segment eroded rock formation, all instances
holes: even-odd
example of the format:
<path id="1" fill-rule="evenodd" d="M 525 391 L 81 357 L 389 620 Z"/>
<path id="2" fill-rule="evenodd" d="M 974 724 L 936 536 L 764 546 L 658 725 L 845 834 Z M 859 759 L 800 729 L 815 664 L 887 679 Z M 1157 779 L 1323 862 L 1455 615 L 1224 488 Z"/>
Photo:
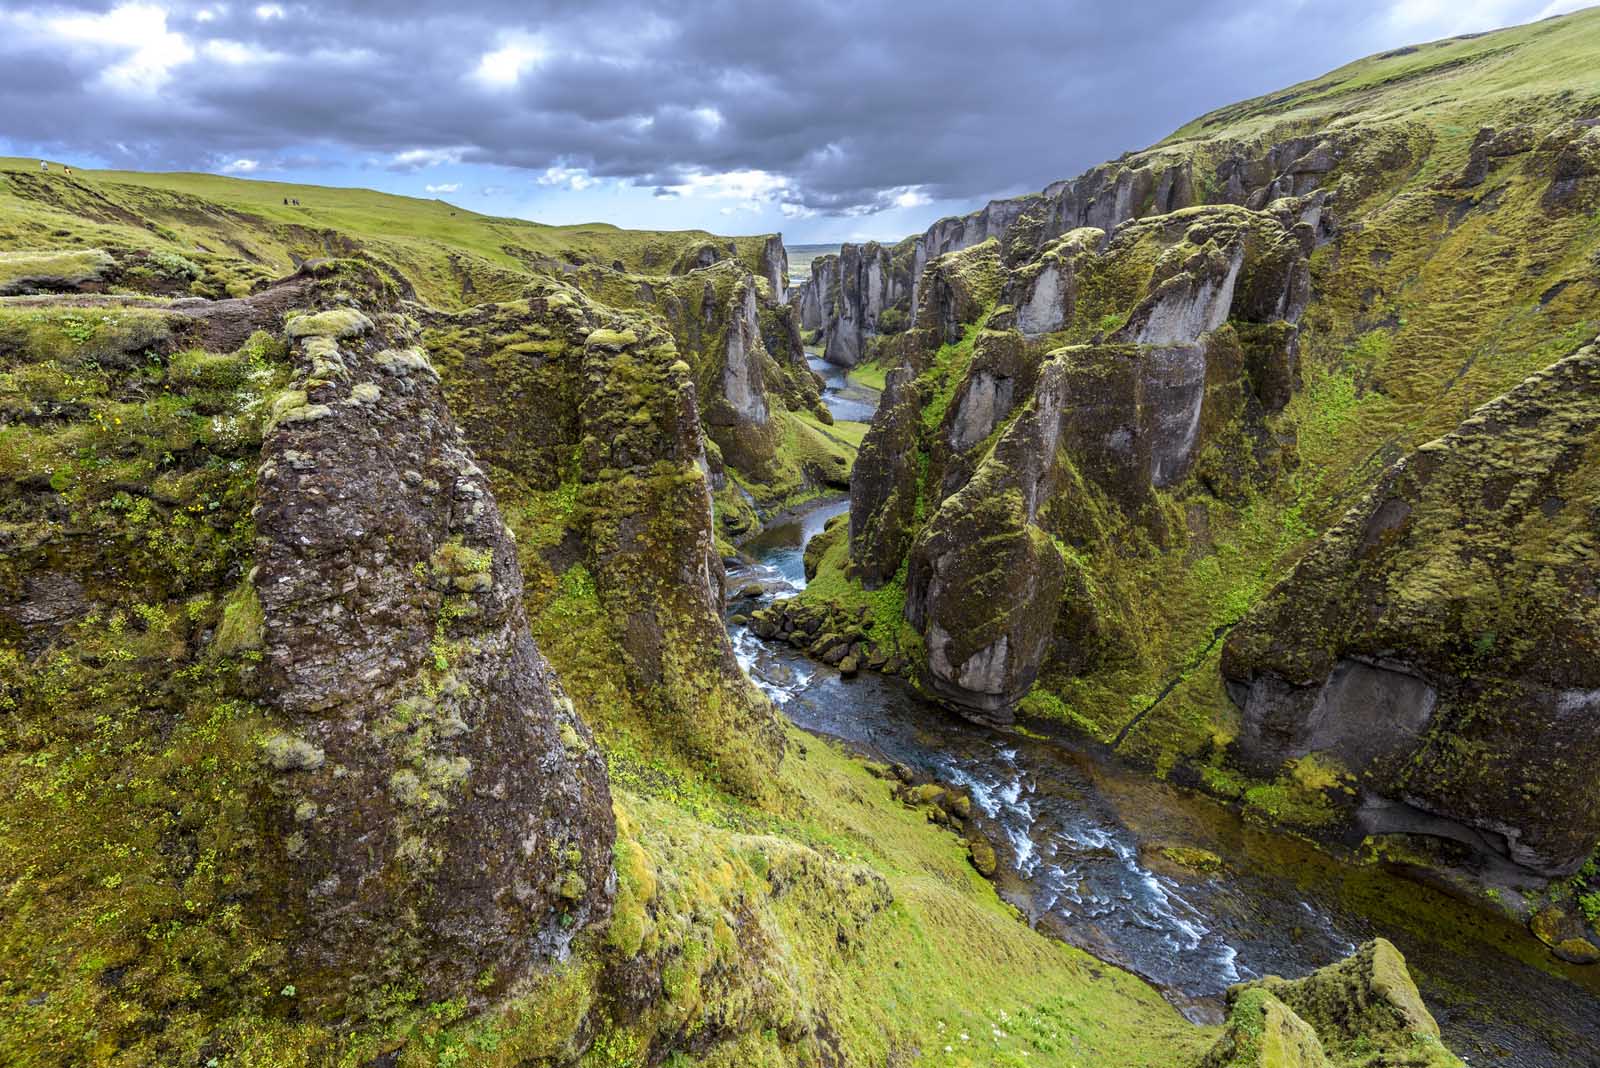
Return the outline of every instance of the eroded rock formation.
<path id="1" fill-rule="evenodd" d="M 1600 837 L 1600 788 L 1592 771 L 1600 757 L 1600 618 L 1596 611 L 1595 472 L 1600 451 L 1600 352 L 1591 344 L 1476 411 L 1451 434 L 1427 444 L 1388 470 L 1369 496 L 1328 533 L 1228 639 L 1222 668 L 1244 717 L 1240 751 L 1261 766 L 1318 753 L 1351 771 L 1368 796 L 1359 817 L 1369 833 L 1412 832 L 1451 837 L 1546 876 L 1566 876 L 1582 864 Z"/>
<path id="2" fill-rule="evenodd" d="M 1106 287 L 1124 273 L 1146 271 L 1143 293 L 1116 331 L 1099 341 L 1061 348 L 1046 357 L 1010 332 L 980 331 L 932 446 L 937 504 L 911 552 L 906 614 L 927 642 L 929 683 L 945 701 L 1003 720 L 1051 657 L 1080 668 L 1095 655 L 1100 629 L 1092 599 L 1057 545 L 1095 544 L 1104 537 L 1098 509 L 1110 504 L 1160 542 L 1171 536 L 1154 493 L 1190 476 L 1201 448 L 1237 420 L 1259 423 L 1263 412 L 1240 340 L 1240 330 L 1280 323 L 1276 364 L 1287 365 L 1307 289 L 1306 248 L 1273 215 L 1224 206 L 1178 213 L 1125 227 L 1101 255 L 1091 252 L 1094 231 L 1079 231 L 1067 241 L 1068 258 Z M 967 333 L 981 303 L 947 299 L 951 279 L 974 274 L 966 270 L 930 269 L 918 326 L 946 345 Z M 857 474 L 863 508 L 888 495 L 867 490 L 906 479 L 864 453 Z M 892 554 L 866 525 L 851 532 L 858 563 Z M 1069 288 L 1056 284 L 1052 302 L 1064 327 L 1084 313 Z M 1008 291 L 1038 290 L 1038 270 L 1004 284 Z M 981 246 L 952 259 L 982 261 Z M 976 450 L 1004 426 L 986 455 Z M 882 576 L 888 565 L 875 561 L 872 573 Z M 1063 271 L 1057 256 L 1045 268 Z"/>

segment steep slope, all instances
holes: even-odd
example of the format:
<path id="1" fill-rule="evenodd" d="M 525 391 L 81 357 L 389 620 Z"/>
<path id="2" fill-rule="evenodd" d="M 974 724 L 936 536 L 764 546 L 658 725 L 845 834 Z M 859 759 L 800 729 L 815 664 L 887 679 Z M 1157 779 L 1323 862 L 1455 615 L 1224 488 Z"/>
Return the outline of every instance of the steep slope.
<path id="1" fill-rule="evenodd" d="M 1600 333 L 1600 12 L 1588 11 L 1502 32 L 1399 50 L 1198 120 L 1161 144 L 966 218 L 939 223 L 912 244 L 926 256 L 911 330 L 872 342 L 896 385 L 867 438 L 853 479 L 850 539 L 823 552 L 806 611 L 836 619 L 868 612 L 862 640 L 881 663 L 903 658 L 930 695 L 981 719 L 1044 716 L 1142 763 L 1241 802 L 1248 814 L 1333 839 L 1375 834 L 1381 848 L 1492 883 L 1535 888 L 1576 869 L 1595 847 L 1592 773 L 1553 752 L 1590 743 L 1583 715 L 1558 712 L 1593 684 L 1560 663 L 1584 663 L 1584 541 L 1553 533 L 1562 523 L 1593 523 L 1580 490 L 1552 492 L 1548 525 L 1498 510 L 1524 506 L 1512 473 L 1417 516 L 1436 555 L 1387 575 L 1362 558 L 1301 576 L 1269 598 L 1303 553 L 1402 458 L 1493 439 L 1529 464 L 1527 487 L 1587 469 L 1579 414 L 1523 415 L 1527 439 L 1455 427 L 1492 398 L 1549 388 L 1541 373 Z M 1332 699 L 1267 701 L 1257 680 L 1274 677 L 1319 693 L 1315 665 L 1344 654 L 1469 677 L 1472 643 L 1553 631 L 1514 605 L 1534 605 L 1562 620 L 1569 653 L 1490 654 L 1502 683 L 1451 706 L 1442 675 L 1424 769 L 1408 769 L 1400 725 L 1388 746 L 1323 744 L 1363 733 Z M 1251 636 L 1229 644 L 1237 708 L 1218 667 L 1228 632 L 1249 615 Z M 1478 827 L 1467 848 L 1432 849 L 1437 834 L 1455 824 Z M 1372 633 L 1373 618 L 1416 619 L 1437 609 L 1446 618 Z M 1441 589 L 1447 562 L 1475 577 L 1470 590 Z M 1308 560 L 1340 559 L 1349 536 L 1337 534 Z M 1359 592 L 1375 580 L 1404 595 L 1396 604 Z M 1479 536 L 1502 541 L 1496 558 L 1473 563 Z M 1539 901 L 1513 893 L 1504 903 L 1527 914 Z M 1487 723 L 1522 736 L 1508 751 Z M 1588 393 L 1572 389 L 1567 403 L 1588 413 Z M 1495 803 L 1513 781 L 1525 798 Z"/>

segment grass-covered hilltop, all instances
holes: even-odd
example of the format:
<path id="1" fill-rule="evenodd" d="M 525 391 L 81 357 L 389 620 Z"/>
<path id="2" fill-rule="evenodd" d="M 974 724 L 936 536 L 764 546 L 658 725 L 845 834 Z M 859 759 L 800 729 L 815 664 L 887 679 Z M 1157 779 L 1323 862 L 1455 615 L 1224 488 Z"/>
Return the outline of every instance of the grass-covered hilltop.
<path id="1" fill-rule="evenodd" d="M 805 594 L 754 614 L 756 634 L 903 676 L 931 699 L 989 724 L 1054 734 L 1234 804 L 1250 819 L 1330 845 L 1348 862 L 1399 866 L 1527 923 L 1562 968 L 1600 960 L 1600 608 L 1600 10 L 1488 35 L 1399 50 L 1198 120 L 1161 144 L 891 247 L 848 245 L 791 294 L 782 239 L 538 224 L 383 194 L 182 174 L 39 170 L 37 160 L 0 160 L 0 1065 L 46 1066 L 515 1066 L 1356 1068 L 1457 1066 L 1398 949 L 1380 937 L 1312 974 L 1237 984 L 1214 1016 L 1186 1015 L 1144 979 L 1046 935 L 998 894 L 968 797 L 797 730 L 744 673 L 724 625 L 726 564 L 764 524 L 806 502 L 849 491 L 850 511 L 807 548 Z M 806 344 L 885 386 L 873 424 L 834 423 Z"/>

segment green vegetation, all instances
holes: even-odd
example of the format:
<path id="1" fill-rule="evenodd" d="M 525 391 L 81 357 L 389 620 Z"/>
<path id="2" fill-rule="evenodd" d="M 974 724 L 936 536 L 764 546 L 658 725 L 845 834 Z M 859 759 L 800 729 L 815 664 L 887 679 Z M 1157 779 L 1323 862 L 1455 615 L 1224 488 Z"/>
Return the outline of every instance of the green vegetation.
<path id="1" fill-rule="evenodd" d="M 880 392 L 886 388 L 886 378 L 889 368 L 880 360 L 867 360 L 852 368 L 847 372 L 847 379 L 851 382 L 876 390 Z"/>
<path id="2" fill-rule="evenodd" d="M 0 290 L 105 287 L 111 296 L 0 300 L 0 639 L 0 1061 L 43 1065 L 582 1065 L 1290 1065 L 1451 1064 L 1392 946 L 1295 984 L 1272 979 L 1235 993 L 1225 1028 L 1194 1027 L 1149 985 L 1033 930 L 980 873 L 981 852 L 896 798 L 889 773 L 787 726 L 738 670 L 720 626 L 716 555 L 767 513 L 848 484 L 868 427 L 826 419 L 785 311 L 755 300 L 760 239 L 738 239 L 726 264 L 724 239 L 489 219 L 439 202 L 194 175 L 42 174 L 8 159 L 0 176 Z M 1167 774 L 1196 780 L 1258 822 L 1318 835 L 1340 827 L 1357 777 L 1318 755 L 1247 773 L 1231 758 L 1242 724 L 1218 672 L 1224 640 L 1388 466 L 1591 337 L 1600 324 L 1600 214 L 1549 206 L 1549 159 L 1585 138 L 1570 121 L 1599 103 L 1600 14 L 1360 62 L 1293 92 L 1214 113 L 1155 150 L 1211 183 L 1219 159 L 1325 129 L 1352 136 L 1319 181 L 1337 190 L 1337 232 L 1309 257 L 1312 299 L 1292 354 L 1274 314 L 1234 318 L 1205 342 L 1215 368 L 1193 463 L 1169 483 L 1127 479 L 1084 442 L 1109 440 L 1158 403 L 1137 378 L 1160 346 L 1134 341 L 1158 297 L 1207 280 L 1234 238 L 1263 260 L 1301 246 L 1289 223 L 1233 205 L 1125 225 L 1109 243 L 1077 230 L 1023 264 L 995 240 L 936 261 L 939 313 L 885 341 L 851 376 L 878 389 L 899 361 L 915 372 L 907 509 L 921 528 L 943 514 L 983 550 L 962 589 L 1002 591 L 1025 571 L 1060 584 L 1054 604 L 972 597 L 957 642 L 1043 618 L 1053 655 L 1021 706 Z M 279 876 L 259 859 L 269 839 L 303 849 L 317 806 L 271 773 L 333 764 L 325 750 L 265 710 L 266 660 L 284 636 L 256 587 L 258 474 L 265 434 L 379 403 L 392 383 L 436 375 L 513 538 L 524 585 L 494 606 L 530 632 L 560 683 L 552 753 L 605 758 L 616 817 L 614 913 L 529 977 L 486 971 L 447 999 L 429 1001 L 400 966 L 350 978 L 350 1005 L 314 1004 L 318 978 L 285 952 Z M 338 255 L 378 265 L 398 302 L 277 318 L 233 351 L 206 350 L 202 325 L 162 298 L 241 296 L 303 259 Z M 853 579 L 842 523 L 816 545 L 807 597 L 897 657 L 925 660 L 924 637 L 905 619 L 912 555 L 871 592 Z M 430 687 L 472 650 L 451 636 L 509 561 L 455 536 L 403 570 L 439 596 L 415 637 Z M 392 802 L 417 820 L 478 784 L 466 763 L 433 764 L 397 747 L 385 779 Z M 1079 304 L 1054 334 L 1022 340 L 1008 292 L 1045 262 L 1078 272 Z M 1541 905 L 1541 938 L 1574 955 L 1600 920 L 1594 861 Z M 1493 162 L 1482 186 L 1458 186 L 1480 125 L 1530 123 L 1552 144 L 1537 166 Z M 380 323 L 422 346 L 362 353 L 383 376 L 325 404 L 312 399 L 349 373 L 336 341 L 368 336 Z M 1458 945 L 1474 914 L 1421 890 L 1391 904 L 1409 927 Z M 1020 391 L 959 450 L 949 434 L 980 369 Z M 591 893 L 570 854 L 552 848 L 562 901 Z M 1463 636 L 1475 656 L 1508 655 L 1505 629 L 1479 625 Z M 1199 845 L 1166 845 L 1167 863 L 1214 872 L 1223 862 Z M 420 496 L 438 494 L 466 463 L 457 472 L 403 471 Z M 1593 545 L 1576 536 L 1539 545 L 1563 567 Z M 1073 420 L 1030 438 L 1048 404 L 1080 405 Z M 1357 872 L 1342 889 L 1352 899 L 1395 891 Z M 383 728 L 402 735 L 422 706 L 400 701 Z M 1506 930 L 1492 936 L 1524 960 L 1540 947 Z M 1401 847 L 1373 842 L 1373 859 L 1411 862 Z M 1267 395 L 1275 372 L 1295 386 L 1279 405 Z M 283 464 L 346 462 L 286 451 Z M 449 508 L 482 508 L 458 485 Z M 1428 573 L 1460 592 L 1459 572 Z"/>
<path id="3" fill-rule="evenodd" d="M 562 263 L 622 264 L 632 270 L 666 275 L 688 253 L 710 245 L 724 255 L 731 240 L 742 263 L 757 271 L 764 237 L 725 239 L 700 231 L 658 232 L 624 230 L 604 223 L 557 226 L 480 215 L 438 200 L 421 200 L 367 190 L 297 185 L 200 174 L 78 170 L 39 174 L 37 161 L 0 157 L 0 248 L 49 250 L 51 277 L 85 269 L 100 251 L 148 253 L 139 267 L 188 291 L 210 296 L 243 295 L 253 284 L 290 273 L 299 259 L 350 256 L 365 257 L 438 307 L 459 307 L 514 296 L 530 276 L 559 273 Z M 0 295 L 21 268 L 0 259 Z"/>

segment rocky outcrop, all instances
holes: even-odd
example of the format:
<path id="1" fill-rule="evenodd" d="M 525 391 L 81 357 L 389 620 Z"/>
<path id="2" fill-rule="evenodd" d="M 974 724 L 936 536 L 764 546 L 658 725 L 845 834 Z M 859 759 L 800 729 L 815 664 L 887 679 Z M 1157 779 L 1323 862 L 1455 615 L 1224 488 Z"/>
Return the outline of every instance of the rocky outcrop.
<path id="1" fill-rule="evenodd" d="M 0 315 L 9 364 L 47 382 L 65 366 L 95 386 L 93 406 L 37 411 L 35 444 L 56 485 L 9 486 L 0 612 L 8 729 L 72 738 L 75 718 L 102 724 L 104 744 L 83 768 L 95 785 L 53 820 L 52 940 L 92 929 L 108 886 L 118 886 L 127 929 L 101 929 L 92 952 L 109 963 L 83 974 L 87 999 L 117 998 L 117 1023 L 103 1010 L 101 1039 L 127 1050 L 218 1029 L 213 1022 L 281 989 L 298 1017 L 331 1030 L 367 1027 L 393 988 L 475 1007 L 564 957 L 572 940 L 610 916 L 614 822 L 604 761 L 531 636 L 517 552 L 495 498 L 446 405 L 441 384 L 389 286 L 362 264 L 322 263 L 248 300 L 144 305 L 107 300 Z M 116 436 L 117 465 L 71 465 L 49 454 L 101 425 Z M 142 934 L 158 925 L 182 933 L 193 951 L 174 959 Z M 142 419 L 117 398 L 155 382 L 165 398 Z M 256 327 L 238 349 L 207 347 L 244 324 Z M 118 876 L 108 884 L 103 858 L 115 851 Z M 97 336 L 80 354 L 70 332 Z M 106 784 L 144 781 L 138 792 Z"/>
<path id="2" fill-rule="evenodd" d="M 1400 952 L 1381 937 L 1365 945 L 1349 958 L 1294 981 L 1271 976 L 1230 988 L 1227 995 L 1229 1013 L 1223 1034 L 1201 1062 L 1200 1068 L 1319 1068 L 1358 1063 L 1391 1063 L 1390 1058 L 1422 1068 L 1460 1068 L 1462 1062 L 1441 1045 L 1438 1025 L 1424 1004 Z"/>
<path id="3" fill-rule="evenodd" d="M 725 328 L 720 377 L 706 413 L 708 428 L 728 461 L 742 470 L 759 471 L 772 462 L 775 443 L 770 427 L 772 419 L 766 394 L 764 361 L 767 357 L 761 333 L 754 285 L 747 283 L 736 288 L 724 316 Z"/>
<path id="4" fill-rule="evenodd" d="M 620 314 L 557 282 L 530 289 L 525 301 L 433 320 L 426 341 L 446 367 L 452 398 L 470 440 L 491 451 L 497 465 L 525 484 L 572 493 L 577 506 L 570 520 L 540 531 L 538 547 L 552 586 L 580 569 L 606 615 L 604 659 L 610 674 L 620 665 L 630 696 L 667 744 L 718 773 L 729 787 L 757 796 L 767 789 L 783 743 L 772 708 L 740 671 L 721 622 L 723 567 L 713 533 L 711 486 L 715 462 L 706 442 L 721 437 L 730 460 L 745 428 L 770 433 L 772 414 L 762 372 L 770 363 L 761 344 L 754 279 L 729 264 L 686 279 L 695 290 L 728 281 L 726 304 L 711 289 L 698 308 L 721 333 L 703 327 L 721 348 L 684 359 L 671 334 L 647 317 Z M 698 381 L 707 381 L 722 418 L 700 416 Z M 539 429 L 534 448 L 507 449 L 502 444 L 531 424 Z"/>
<path id="5" fill-rule="evenodd" d="M 894 577 L 912 537 L 917 497 L 916 447 L 920 422 L 918 396 L 910 368 L 897 368 L 888 375 L 877 413 L 860 447 L 851 481 L 849 538 L 852 573 L 869 589 L 876 589 Z"/>
<path id="6" fill-rule="evenodd" d="M 1600 789 L 1591 770 L 1600 756 L 1600 620 L 1592 593 L 1597 574 L 1594 546 L 1596 449 L 1600 447 L 1600 351 L 1589 345 L 1479 409 L 1452 433 L 1417 450 L 1385 473 L 1374 490 L 1320 541 L 1228 639 L 1222 669 L 1243 714 L 1240 756 L 1261 768 L 1315 752 L 1349 769 L 1367 799 L 1359 815 L 1367 832 L 1444 836 L 1547 877 L 1576 871 L 1600 840 Z"/>
<path id="7" fill-rule="evenodd" d="M 517 556 L 483 473 L 461 442 L 432 365 L 395 321 L 347 306 L 288 320 L 298 379 L 278 400 L 263 447 L 253 589 L 261 607 L 264 697 L 283 717 L 281 729 L 265 738 L 262 757 L 274 769 L 282 836 L 272 840 L 286 876 L 281 900 L 305 996 L 326 1002 L 346 996 L 353 972 L 381 982 L 380 958 L 403 946 L 393 975 L 445 996 L 489 969 L 509 980 L 539 961 L 559 956 L 574 934 L 609 911 L 612 823 L 604 764 L 527 630 Z"/>
<path id="8" fill-rule="evenodd" d="M 839 284 L 839 256 L 830 254 L 817 257 L 812 261 L 810 274 L 805 283 L 794 290 L 790 299 L 798 314 L 800 328 L 807 333 L 822 330 L 827 322 Z"/>
<path id="9" fill-rule="evenodd" d="M 1070 232 L 1044 249 L 1037 259 L 1018 269 L 1007 282 L 1006 302 L 1014 306 L 1016 329 L 1025 337 L 1034 338 L 1061 330 L 1073 320 L 1078 298 L 1079 267 L 1098 253 L 1106 238 L 1105 231 L 1093 228 L 1080 228 Z"/>
<path id="10" fill-rule="evenodd" d="M 986 718 L 1004 720 L 1050 659 L 1077 672 L 1095 660 L 1104 630 L 1077 564 L 1056 544 L 1091 545 L 1104 537 L 1097 495 L 1160 541 L 1171 536 L 1154 494 L 1190 476 L 1201 448 L 1238 420 L 1260 421 L 1261 410 L 1233 323 L 1279 322 L 1291 337 L 1307 293 L 1305 249 L 1275 217 L 1241 208 L 1211 208 L 1129 225 L 1102 255 L 1108 260 L 1151 264 L 1142 296 L 1115 333 L 1100 343 L 1062 348 L 1040 370 L 1025 340 L 1010 332 L 980 332 L 932 448 L 933 511 L 911 552 L 906 615 L 927 641 L 929 686 L 941 699 Z M 919 328 L 947 343 L 961 316 L 937 314 L 950 270 L 930 269 Z M 987 456 L 975 447 L 999 432 Z M 1037 281 L 1032 279 L 1006 283 L 1011 292 Z M 879 478 L 878 467 L 862 467 L 865 478 Z"/>
<path id="11" fill-rule="evenodd" d="M 789 298 L 788 289 L 789 265 L 786 248 L 781 234 L 774 234 L 767 237 L 759 253 L 759 275 L 767 281 L 769 289 L 769 298 L 779 304 L 786 304 Z"/>
<path id="12" fill-rule="evenodd" d="M 776 450 L 784 410 L 806 412 L 822 411 L 818 381 L 808 368 L 791 307 L 766 298 L 759 278 L 737 262 L 722 261 L 680 277 L 652 278 L 587 268 L 574 272 L 571 280 L 594 299 L 610 307 L 650 315 L 670 331 L 679 356 L 689 364 L 701 416 L 714 446 L 713 469 L 720 478 L 723 462 L 732 467 L 751 485 L 773 482 L 781 465 Z"/>
<path id="13" fill-rule="evenodd" d="M 941 502 L 970 480 L 983 456 L 982 446 L 1010 421 L 1012 414 L 1032 397 L 1044 356 L 1015 332 L 983 329 L 974 338 L 971 360 L 952 395 L 945 414 L 930 443 L 928 477 L 934 505 Z"/>
<path id="14" fill-rule="evenodd" d="M 906 304 L 910 298 L 911 277 L 897 255 L 898 251 L 870 242 L 864 246 L 844 245 L 838 258 L 838 285 L 831 291 L 832 301 L 825 314 L 824 360 L 839 366 L 852 367 L 866 356 L 868 341 L 879 333 L 880 320 L 886 310 Z"/>

